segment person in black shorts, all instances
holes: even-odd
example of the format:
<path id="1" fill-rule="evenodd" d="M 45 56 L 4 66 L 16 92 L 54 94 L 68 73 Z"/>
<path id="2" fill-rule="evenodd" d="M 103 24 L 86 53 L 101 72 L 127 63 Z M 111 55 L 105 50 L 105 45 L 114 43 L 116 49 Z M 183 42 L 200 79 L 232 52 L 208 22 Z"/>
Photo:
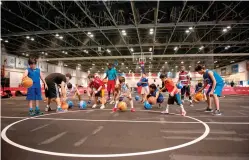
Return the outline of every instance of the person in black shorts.
<path id="1" fill-rule="evenodd" d="M 72 77 L 70 73 L 67 73 L 66 75 L 59 73 L 50 73 L 45 79 L 45 80 L 47 84 L 48 88 L 49 89 L 45 90 L 45 95 L 47 99 L 47 105 L 45 109 L 45 111 L 51 111 L 50 105 L 51 101 L 55 101 L 57 105 L 57 112 L 63 112 L 62 108 L 61 107 L 61 101 L 60 97 L 62 97 L 62 101 L 66 101 L 66 93 L 65 86 L 69 81 Z M 60 95 L 59 90 L 60 87 L 61 89 L 61 94 L 63 95 Z"/>

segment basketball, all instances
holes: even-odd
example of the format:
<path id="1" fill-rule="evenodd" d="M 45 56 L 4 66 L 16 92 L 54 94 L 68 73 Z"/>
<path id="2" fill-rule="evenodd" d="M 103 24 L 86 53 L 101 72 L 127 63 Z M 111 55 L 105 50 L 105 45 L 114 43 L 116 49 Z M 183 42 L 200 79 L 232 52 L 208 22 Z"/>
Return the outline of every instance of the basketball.
<path id="1" fill-rule="evenodd" d="M 183 87 L 181 83 L 179 83 L 176 85 L 178 89 L 182 89 Z"/>
<path id="2" fill-rule="evenodd" d="M 22 83 L 21 83 L 23 87 L 28 88 L 30 88 L 33 84 L 33 80 L 31 78 L 27 77 L 25 77 L 22 81 Z"/>
<path id="3" fill-rule="evenodd" d="M 138 82 L 137 85 L 139 87 L 143 84 L 140 82 Z"/>
<path id="4" fill-rule="evenodd" d="M 198 93 L 195 94 L 194 99 L 196 99 L 198 101 L 202 101 L 204 97 L 203 93 L 198 92 Z"/>
<path id="5" fill-rule="evenodd" d="M 148 99 L 148 103 L 152 105 L 155 105 L 156 103 L 156 97 L 150 96 Z"/>
<path id="6" fill-rule="evenodd" d="M 140 99 L 140 98 L 137 94 L 135 97 L 136 102 L 137 101 L 141 100 Z"/>
<path id="7" fill-rule="evenodd" d="M 152 109 L 152 105 L 146 101 L 144 103 L 144 107 L 147 111 L 148 110 Z"/>
<path id="8" fill-rule="evenodd" d="M 74 106 L 73 102 L 69 100 L 68 102 L 67 100 L 68 107 L 71 108 Z"/>
<path id="9" fill-rule="evenodd" d="M 121 101 L 121 102 L 118 103 L 118 109 L 121 111 L 126 111 L 127 109 L 127 104 L 126 103 Z"/>
<path id="10" fill-rule="evenodd" d="M 79 109 L 81 109 L 82 110 L 87 108 L 87 103 L 84 101 L 80 101 L 78 104 Z"/>
<path id="11" fill-rule="evenodd" d="M 68 110 L 68 106 L 69 107 L 67 103 L 66 102 L 62 102 L 61 104 L 61 108 L 64 110 Z"/>

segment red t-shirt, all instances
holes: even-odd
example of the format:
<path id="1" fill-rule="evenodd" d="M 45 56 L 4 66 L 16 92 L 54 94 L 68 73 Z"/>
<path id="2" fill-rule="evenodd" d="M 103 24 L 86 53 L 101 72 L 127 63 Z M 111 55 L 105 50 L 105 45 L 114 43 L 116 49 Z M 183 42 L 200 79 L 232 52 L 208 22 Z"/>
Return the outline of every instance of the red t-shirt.
<path id="1" fill-rule="evenodd" d="M 167 90 L 170 94 L 176 86 L 172 80 L 173 79 L 167 78 L 164 82 L 164 86 Z M 177 88 L 174 93 L 175 94 L 179 92 L 179 91 Z"/>
<path id="2" fill-rule="evenodd" d="M 98 78 L 93 78 L 95 79 L 91 82 L 90 82 L 88 86 L 91 88 L 93 88 L 97 90 L 101 85 L 103 90 L 104 86 L 104 84 L 102 80 Z"/>

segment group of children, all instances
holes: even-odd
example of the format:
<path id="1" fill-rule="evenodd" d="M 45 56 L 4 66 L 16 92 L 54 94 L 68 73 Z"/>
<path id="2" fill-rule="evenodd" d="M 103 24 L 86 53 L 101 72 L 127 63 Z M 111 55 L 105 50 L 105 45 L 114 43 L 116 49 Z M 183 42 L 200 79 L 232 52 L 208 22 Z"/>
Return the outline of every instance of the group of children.
<path id="1" fill-rule="evenodd" d="M 33 58 L 28 59 L 29 68 L 24 72 L 23 78 L 30 77 L 33 81 L 33 86 L 28 89 L 27 95 L 27 99 L 29 102 L 29 114 L 32 115 L 42 114 L 39 108 L 39 101 L 42 100 L 41 91 L 40 78 L 44 84 L 45 91 L 45 95 L 47 99 L 47 105 L 44 111 L 50 111 L 51 107 L 50 106 L 51 102 L 55 101 L 57 105 L 57 112 L 62 112 L 64 111 L 61 107 L 62 102 L 65 102 L 69 96 L 77 95 L 81 101 L 81 96 L 76 86 L 70 83 L 69 80 L 73 77 L 68 73 L 65 75 L 58 73 L 53 73 L 49 75 L 44 79 L 44 77 L 39 68 L 36 67 L 37 60 Z M 186 73 L 182 73 L 182 78 L 179 77 L 179 81 L 182 82 L 184 91 L 177 88 L 176 84 L 169 78 L 163 74 L 160 75 L 160 78 L 163 83 L 163 87 L 160 89 L 154 84 L 148 84 L 148 80 L 144 72 L 140 81 L 142 88 L 141 92 L 142 96 L 142 102 L 146 102 L 148 98 L 152 96 L 156 98 L 157 104 L 158 102 L 160 107 L 164 100 L 162 93 L 166 91 L 170 94 L 167 102 L 166 109 L 161 113 L 169 113 L 169 105 L 175 102 L 180 106 L 181 110 L 181 115 L 185 116 L 186 112 L 183 106 L 184 95 L 186 91 L 189 95 L 190 105 L 193 105 L 191 100 L 189 85 L 191 79 L 184 74 Z M 204 81 L 204 85 L 196 90 L 196 92 L 202 92 L 208 84 L 210 86 L 206 94 L 207 96 L 207 102 L 208 106 L 206 110 L 208 112 L 212 112 L 211 105 L 211 97 L 213 97 L 215 103 L 216 109 L 214 113 L 216 115 L 221 115 L 219 108 L 219 97 L 221 96 L 224 85 L 223 79 L 214 71 L 209 70 L 200 65 L 198 65 L 195 69 L 196 72 L 203 75 Z M 116 72 L 109 64 L 109 69 L 105 78 L 111 78 L 107 81 L 108 97 L 108 101 L 110 98 L 111 90 L 113 93 L 113 99 L 114 105 L 113 112 L 117 111 L 117 104 L 125 98 L 128 98 L 131 108 L 131 112 L 135 112 L 132 95 L 129 86 L 125 81 L 125 77 L 122 76 L 118 77 L 116 76 Z M 87 92 L 89 99 L 88 103 L 91 103 L 91 98 L 95 96 L 92 108 L 96 108 L 98 102 L 98 98 L 100 98 L 101 105 L 100 109 L 104 109 L 105 107 L 106 100 L 104 96 L 105 89 L 105 85 L 104 81 L 97 76 L 90 74 L 88 78 L 90 82 L 87 88 Z M 35 111 L 33 109 L 33 100 L 36 104 Z M 117 78 L 119 83 L 120 84 L 115 84 Z M 185 69 L 183 67 L 182 71 Z"/>

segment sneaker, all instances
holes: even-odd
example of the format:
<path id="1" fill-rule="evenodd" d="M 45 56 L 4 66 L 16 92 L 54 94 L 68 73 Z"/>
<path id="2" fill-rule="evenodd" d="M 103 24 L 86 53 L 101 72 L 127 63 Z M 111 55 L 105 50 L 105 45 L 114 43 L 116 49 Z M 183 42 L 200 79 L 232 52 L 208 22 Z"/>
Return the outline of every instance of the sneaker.
<path id="1" fill-rule="evenodd" d="M 223 114 L 220 112 L 221 111 L 216 109 L 213 113 L 213 115 L 218 116 Z"/>
<path id="2" fill-rule="evenodd" d="M 40 109 L 36 109 L 35 112 L 36 115 L 42 115 L 43 113 L 44 112 L 40 112 Z"/>
<path id="3" fill-rule="evenodd" d="M 65 111 L 61 108 L 57 108 L 57 111 L 55 112 L 63 112 Z"/>
<path id="4" fill-rule="evenodd" d="M 90 99 L 87 103 L 87 104 L 91 104 L 91 100 Z"/>
<path id="5" fill-rule="evenodd" d="M 204 111 L 207 112 L 213 112 L 213 110 L 209 108 L 208 108 Z"/>
<path id="6" fill-rule="evenodd" d="M 135 112 L 135 109 L 133 108 L 131 108 L 131 112 Z"/>
<path id="7" fill-rule="evenodd" d="M 109 98 L 108 96 L 107 101 L 110 101 L 110 97 Z"/>
<path id="8" fill-rule="evenodd" d="M 184 100 L 182 100 L 182 104 L 184 104 Z"/>
<path id="9" fill-rule="evenodd" d="M 113 99 L 110 103 L 110 104 L 114 104 L 115 102 Z"/>
<path id="10" fill-rule="evenodd" d="M 186 111 L 184 110 L 182 110 L 181 114 L 182 116 L 186 116 Z"/>
<path id="11" fill-rule="evenodd" d="M 193 103 L 190 103 L 190 107 L 194 107 Z"/>
<path id="12" fill-rule="evenodd" d="M 160 112 L 163 114 L 169 114 L 169 111 L 167 110 Z"/>
<path id="13" fill-rule="evenodd" d="M 117 110 L 118 109 L 114 107 L 112 110 L 112 112 L 116 112 Z"/>
<path id="14" fill-rule="evenodd" d="M 105 105 L 101 105 L 100 109 L 104 109 L 105 107 Z"/>
<path id="15" fill-rule="evenodd" d="M 32 110 L 29 110 L 29 116 L 34 116 L 35 114 L 36 113 Z"/>
<path id="16" fill-rule="evenodd" d="M 45 110 L 47 112 L 51 111 L 52 110 L 51 107 L 46 107 Z"/>
<path id="17" fill-rule="evenodd" d="M 97 105 L 95 103 L 92 107 L 92 108 L 96 108 Z"/>

